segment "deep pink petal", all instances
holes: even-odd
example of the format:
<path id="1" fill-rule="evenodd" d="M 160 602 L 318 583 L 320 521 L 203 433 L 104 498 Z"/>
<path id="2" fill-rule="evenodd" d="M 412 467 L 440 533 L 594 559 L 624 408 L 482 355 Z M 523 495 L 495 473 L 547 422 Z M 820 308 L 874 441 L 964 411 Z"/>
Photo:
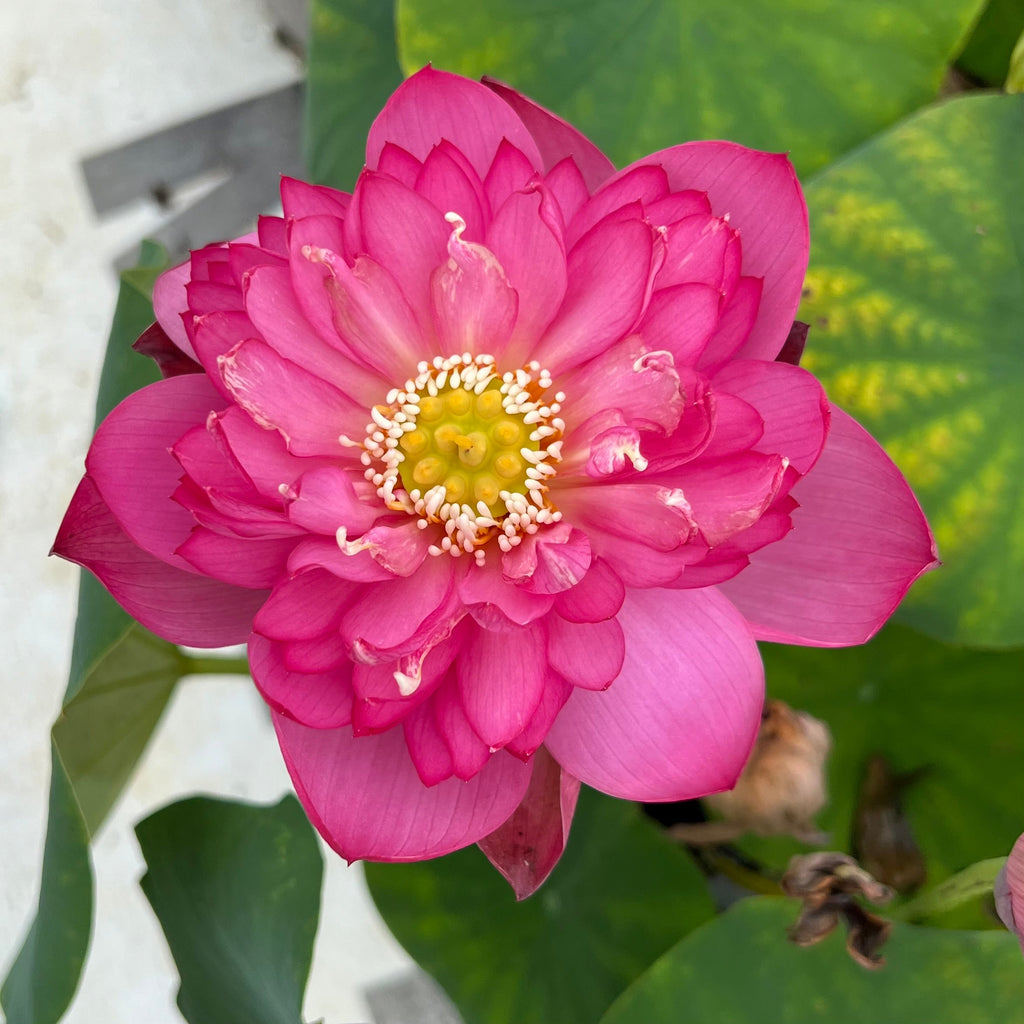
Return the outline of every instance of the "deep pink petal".
<path id="1" fill-rule="evenodd" d="M 731 226 L 740 232 L 742 243 L 742 274 L 765 280 L 757 321 L 747 341 L 738 354 L 742 358 L 773 359 L 785 341 L 798 306 L 809 253 L 809 237 L 806 207 L 794 169 L 785 155 L 757 152 L 729 142 L 689 142 L 642 158 L 640 164 L 659 164 L 667 170 L 673 190 L 696 189 L 707 193 L 716 216 L 729 215 Z"/>
<path id="2" fill-rule="evenodd" d="M 287 670 L 303 673 L 319 673 L 338 668 L 345 664 L 351 664 L 348 654 L 348 648 L 338 633 L 330 632 L 307 640 L 291 641 L 284 644 L 284 663 Z"/>
<path id="3" fill-rule="evenodd" d="M 351 664 L 345 664 L 325 672 L 304 673 L 288 670 L 284 660 L 284 645 L 254 633 L 249 641 L 248 650 L 249 662 L 255 684 L 270 707 L 309 727 L 320 729 L 331 729 L 350 724 L 353 697 L 351 682 Z"/>
<path id="4" fill-rule="evenodd" d="M 351 473 L 339 468 L 319 468 L 304 474 L 295 489 L 295 499 L 288 505 L 288 516 L 292 522 L 312 532 L 335 537 L 340 526 L 344 527 L 348 538 L 356 537 L 370 529 L 383 510 L 379 501 L 364 501 L 354 488 Z"/>
<path id="5" fill-rule="evenodd" d="M 469 721 L 480 738 L 492 748 L 500 748 L 525 728 L 541 700 L 546 670 L 544 632 L 538 625 L 532 625 L 512 631 L 498 633 L 486 630 L 476 630 L 459 657 L 456 666 L 461 701 Z"/>
<path id="6" fill-rule="evenodd" d="M 639 200 L 644 203 L 645 208 L 668 195 L 668 179 L 662 168 L 651 165 L 633 167 L 626 171 L 614 175 L 602 184 L 571 220 L 567 232 L 567 246 L 571 248 L 589 230 L 605 217 L 624 206 Z"/>
<path id="7" fill-rule="evenodd" d="M 409 753 L 420 779 L 425 786 L 433 786 L 452 776 L 454 772 L 454 763 L 448 746 L 435 720 L 433 703 L 428 701 L 421 704 L 403 719 L 402 726 Z"/>
<path id="8" fill-rule="evenodd" d="M 484 180 L 484 188 L 492 216 L 512 194 L 527 187 L 536 176 L 536 171 L 526 156 L 503 138 Z"/>
<path id="9" fill-rule="evenodd" d="M 335 628 L 349 602 L 362 594 L 359 585 L 343 581 L 321 569 L 310 569 L 280 583 L 260 610 L 253 627 L 257 632 L 271 640 L 287 641 L 313 639 Z"/>
<path id="10" fill-rule="evenodd" d="M 171 500 L 182 470 L 168 450 L 189 429 L 205 422 L 208 414 L 225 403 L 204 375 L 187 375 L 160 380 L 130 395 L 115 408 L 98 428 L 86 460 L 87 471 L 112 512 L 130 537 L 145 550 L 172 565 L 191 571 L 191 565 L 174 552 L 188 535 L 196 520 L 183 508 Z"/>
<path id="11" fill-rule="evenodd" d="M 564 771 L 545 749 L 541 748 L 534 757 L 530 784 L 523 800 L 508 821 L 478 843 L 479 847 L 512 887 L 519 901 L 535 893 L 556 865 L 565 847 L 579 792 L 580 782 Z"/>
<path id="12" fill-rule="evenodd" d="M 132 345 L 133 350 L 142 355 L 152 358 L 156 363 L 163 377 L 168 377 L 203 372 L 203 367 L 174 344 L 159 323 L 155 321 Z"/>
<path id="13" fill-rule="evenodd" d="M 568 256 L 568 286 L 561 310 L 535 350 L 535 358 L 557 375 L 585 362 L 625 335 L 641 316 L 650 278 L 653 242 L 650 228 L 643 221 L 628 220 L 617 222 L 605 222 L 594 228 Z"/>
<path id="14" fill-rule="evenodd" d="M 452 671 L 436 693 L 431 703 L 435 722 L 448 747 L 452 760 L 454 775 L 463 780 L 470 780 L 484 767 L 491 755 L 491 750 L 475 731 L 467 715 Z"/>
<path id="15" fill-rule="evenodd" d="M 742 616 L 717 590 L 696 591 L 630 591 L 618 617 L 628 638 L 625 662 L 621 674 L 607 691 L 598 692 L 576 689 L 551 729 L 545 745 L 564 769 L 600 791 L 625 799 L 652 801 L 688 799 L 728 788 L 736 782 L 756 735 L 763 699 L 763 670 L 757 647 Z"/>
<path id="16" fill-rule="evenodd" d="M 703 371 L 709 373 L 736 356 L 740 349 L 744 348 L 756 321 L 763 289 L 762 279 L 751 277 L 742 277 L 722 310 L 718 324 L 698 358 L 697 365 Z"/>
<path id="17" fill-rule="evenodd" d="M 712 386 L 735 395 L 757 410 L 763 423 L 763 433 L 756 446 L 759 452 L 782 454 L 799 473 L 806 474 L 816 462 L 825 444 L 830 420 L 829 403 L 819 382 L 808 372 L 787 363 L 741 360 L 731 362 L 712 379 Z"/>
<path id="18" fill-rule="evenodd" d="M 324 186 L 310 184 L 287 176 L 282 176 L 280 189 L 282 206 L 285 218 L 292 219 L 317 215 L 324 215 L 343 218 L 351 202 L 351 197 L 346 193 Z"/>
<path id="19" fill-rule="evenodd" d="M 504 100 L 526 126 L 535 141 L 543 162 L 540 166 L 547 172 L 567 157 L 571 157 L 582 173 L 591 192 L 614 172 L 614 166 L 594 144 L 575 128 L 559 117 L 510 87 L 493 79 L 485 78 L 483 83 Z"/>
<path id="20" fill-rule="evenodd" d="M 501 560 L 492 556 L 482 565 L 471 565 L 458 584 L 459 598 L 467 607 L 476 620 L 486 627 L 495 625 L 494 612 L 498 612 L 510 625 L 525 625 L 548 613 L 555 599 L 545 594 L 535 594 L 514 585 L 503 575 Z"/>
<path id="21" fill-rule="evenodd" d="M 488 89 L 476 82 L 428 66 L 410 77 L 395 91 L 371 127 L 367 143 L 366 167 L 375 168 L 384 145 L 389 142 L 399 145 L 423 162 L 434 146 L 446 139 L 464 153 L 481 178 L 485 176 L 502 138 L 506 139 L 527 155 L 536 168 L 541 168 L 541 158 L 533 139 L 518 117 Z"/>
<path id="22" fill-rule="evenodd" d="M 199 647 L 217 647 L 244 642 L 249 635 L 254 615 L 267 596 L 267 591 L 243 589 L 175 568 L 143 551 L 130 539 L 105 504 L 93 481 L 87 475 L 78 486 L 54 544 L 53 552 L 92 571 L 124 609 L 141 624 L 171 642 Z"/>
<path id="23" fill-rule="evenodd" d="M 573 685 L 593 690 L 603 690 L 612 683 L 622 669 L 625 653 L 625 641 L 622 629 L 615 618 L 593 623 L 573 623 L 553 614 L 545 622 L 548 643 L 547 648 L 549 664 L 561 676 Z"/>
<path id="24" fill-rule="evenodd" d="M 466 224 L 469 238 L 475 241 L 482 241 L 486 223 L 489 218 L 489 207 L 480 178 L 459 151 L 447 141 L 443 141 L 432 149 L 422 166 L 413 187 L 418 194 L 429 200 L 442 215 L 453 212 L 459 215 Z"/>
<path id="25" fill-rule="evenodd" d="M 598 622 L 613 617 L 621 607 L 625 594 L 625 588 L 618 577 L 607 564 L 599 559 L 594 559 L 585 577 L 573 588 L 556 595 L 554 607 L 560 616 L 571 622 Z"/>
<path id="26" fill-rule="evenodd" d="M 670 351 L 678 365 L 694 366 L 718 325 L 720 302 L 720 293 L 712 286 L 701 283 L 685 283 L 656 291 L 637 329 L 650 349 Z"/>
<path id="27" fill-rule="evenodd" d="M 226 311 L 221 310 L 195 317 L 192 322 L 191 335 L 193 346 L 212 383 L 229 402 L 233 401 L 230 391 L 221 378 L 218 360 L 241 341 L 257 337 L 258 333 L 246 313 L 238 310 Z"/>
<path id="28" fill-rule="evenodd" d="M 225 536 L 197 526 L 176 551 L 201 573 L 223 582 L 254 589 L 270 589 L 285 575 L 288 556 L 296 543 L 296 538 L 280 538 L 258 539 Z"/>
<path id="29" fill-rule="evenodd" d="M 278 431 L 292 454 L 299 456 L 323 456 L 340 455 L 343 450 L 338 438 L 343 434 L 354 438 L 363 436 L 368 414 L 339 389 L 285 358 L 263 342 L 252 340 L 243 342 L 220 359 L 221 374 L 236 402 L 250 414 L 259 426 Z"/>
<path id="30" fill-rule="evenodd" d="M 355 738 L 347 727 L 339 730 L 312 730 L 277 714 L 274 723 L 285 761 L 298 795 L 312 821 L 330 845 L 347 860 L 409 861 L 439 856 L 475 842 L 505 822 L 523 798 L 529 784 L 530 768 L 500 751 L 468 783 L 452 778 L 430 788 L 424 787 L 413 764 L 401 730 L 393 729 L 378 735 Z"/>
<path id="31" fill-rule="evenodd" d="M 819 646 L 841 646 L 865 642 L 880 628 L 918 576 L 938 564 L 934 542 L 920 506 L 902 475 L 873 438 L 848 415 L 832 405 L 831 429 L 823 452 L 814 468 L 791 492 L 800 506 L 793 514 L 793 529 L 786 537 L 751 556 L 751 565 L 722 588 L 746 616 L 759 639 Z"/>
<path id="32" fill-rule="evenodd" d="M 503 579 L 535 595 L 555 595 L 576 586 L 585 576 L 591 564 L 592 556 L 590 544 L 586 534 L 564 522 L 559 522 L 523 539 L 521 543 L 501 556 Z"/>
<path id="33" fill-rule="evenodd" d="M 573 690 L 572 686 L 553 671 L 549 670 L 545 682 L 540 703 L 524 730 L 510 741 L 505 748 L 508 752 L 525 761 L 534 755 L 544 742 L 552 724 L 566 703 Z"/>
<path id="34" fill-rule="evenodd" d="M 299 542 L 288 559 L 288 571 L 294 574 L 308 568 L 323 568 L 342 579 L 360 582 L 377 582 L 390 580 L 394 575 L 379 564 L 366 549 L 349 554 L 341 550 L 335 540 L 324 537 L 309 537 Z"/>

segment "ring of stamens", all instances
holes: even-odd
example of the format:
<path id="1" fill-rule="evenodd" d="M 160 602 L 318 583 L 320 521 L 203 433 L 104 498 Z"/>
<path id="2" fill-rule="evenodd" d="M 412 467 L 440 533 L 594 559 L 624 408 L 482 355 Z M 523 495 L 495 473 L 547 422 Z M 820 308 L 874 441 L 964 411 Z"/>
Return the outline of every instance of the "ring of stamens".
<path id="1" fill-rule="evenodd" d="M 419 528 L 441 525 L 444 535 L 427 549 L 432 555 L 469 553 L 481 564 L 485 561 L 484 546 L 494 538 L 502 551 L 509 551 L 545 523 L 557 522 L 561 516 L 548 499 L 550 481 L 561 458 L 561 438 L 566 425 L 559 415 L 564 393 L 544 397 L 552 385 L 551 375 L 535 361 L 520 369 L 498 375 L 493 356 L 462 354 L 418 363 L 416 376 L 388 393 L 384 403 L 372 408 L 361 457 L 367 478 L 387 506 L 419 517 Z"/>

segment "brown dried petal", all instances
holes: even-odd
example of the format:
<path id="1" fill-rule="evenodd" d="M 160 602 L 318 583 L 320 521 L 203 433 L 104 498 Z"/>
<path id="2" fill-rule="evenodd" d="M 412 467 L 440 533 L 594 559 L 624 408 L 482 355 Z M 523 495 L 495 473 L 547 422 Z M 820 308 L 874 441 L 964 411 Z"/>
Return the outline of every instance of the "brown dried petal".
<path id="1" fill-rule="evenodd" d="M 847 949 L 850 955 L 856 962 L 869 969 L 877 969 L 885 965 L 885 958 L 880 955 L 880 951 L 889 937 L 892 927 L 891 922 L 868 911 L 851 900 L 842 910 L 848 928 Z"/>

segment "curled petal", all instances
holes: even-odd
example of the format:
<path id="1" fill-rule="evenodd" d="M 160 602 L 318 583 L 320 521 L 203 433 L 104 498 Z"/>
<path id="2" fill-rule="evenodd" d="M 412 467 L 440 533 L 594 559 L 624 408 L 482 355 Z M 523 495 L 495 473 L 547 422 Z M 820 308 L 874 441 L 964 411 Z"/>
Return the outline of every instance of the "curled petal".
<path id="1" fill-rule="evenodd" d="M 564 771 L 545 749 L 541 748 L 533 758 L 531 780 L 523 800 L 509 819 L 495 831 L 480 841 L 478 845 L 491 862 L 512 886 L 518 900 L 522 900 L 533 894 L 546 879 L 559 860 L 567 841 L 580 787 L 579 781 Z"/>
<path id="2" fill-rule="evenodd" d="M 737 779 L 756 735 L 763 699 L 763 669 L 756 645 L 742 616 L 722 595 L 711 589 L 699 591 L 631 591 L 618 617 L 628 638 L 624 668 L 614 683 L 602 693 L 576 688 L 547 736 L 546 747 L 565 770 L 600 791 L 626 799 L 649 801 L 682 800 L 729 788 Z"/>
<path id="3" fill-rule="evenodd" d="M 830 433 L 816 467 L 793 488 L 792 494 L 800 506 L 793 514 L 793 528 L 782 540 L 751 555 L 751 565 L 722 588 L 747 617 L 759 639 L 819 646 L 840 646 L 863 643 L 879 629 L 917 577 L 938 563 L 934 542 L 920 506 L 902 475 L 874 439 L 848 415 L 833 406 Z"/>
<path id="4" fill-rule="evenodd" d="M 331 846 L 346 860 L 410 861 L 440 856 L 480 840 L 508 819 L 523 798 L 529 784 L 530 767 L 499 751 L 469 782 L 453 778 L 428 788 L 423 785 L 413 764 L 401 730 L 392 729 L 377 735 L 354 737 L 350 729 L 310 729 L 278 713 L 273 720 L 282 752 L 296 791 L 312 822 Z"/>

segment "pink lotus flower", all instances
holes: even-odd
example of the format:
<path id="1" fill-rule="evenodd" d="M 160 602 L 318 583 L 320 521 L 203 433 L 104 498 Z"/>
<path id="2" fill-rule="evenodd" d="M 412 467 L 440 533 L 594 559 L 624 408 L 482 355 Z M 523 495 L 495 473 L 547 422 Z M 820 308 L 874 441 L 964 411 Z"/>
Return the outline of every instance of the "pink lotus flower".
<path id="1" fill-rule="evenodd" d="M 995 881 L 994 894 L 998 915 L 1008 929 L 1016 934 L 1024 953 L 1024 834 L 1016 842 L 1006 862 Z"/>
<path id="2" fill-rule="evenodd" d="M 612 796 L 645 801 L 677 800 L 728 788 L 736 780 L 756 733 L 764 693 L 757 639 L 829 646 L 864 642 L 936 556 L 923 513 L 899 472 L 868 434 L 829 402 L 810 373 L 777 358 L 792 328 L 808 257 L 807 210 L 789 160 L 722 142 L 693 142 L 656 153 L 619 172 L 575 129 L 514 91 L 425 68 L 398 89 L 370 130 L 365 169 L 352 195 L 284 179 L 282 217 L 262 217 L 256 235 L 201 250 L 156 283 L 157 324 L 140 342 L 163 363 L 167 377 L 129 397 L 99 427 L 55 550 L 94 571 L 131 615 L 168 640 L 201 647 L 248 641 L 252 676 L 273 712 L 280 745 L 300 799 L 325 839 L 344 857 L 399 861 L 433 857 L 477 841 L 523 895 L 537 886 L 562 851 L 580 780 Z"/>

